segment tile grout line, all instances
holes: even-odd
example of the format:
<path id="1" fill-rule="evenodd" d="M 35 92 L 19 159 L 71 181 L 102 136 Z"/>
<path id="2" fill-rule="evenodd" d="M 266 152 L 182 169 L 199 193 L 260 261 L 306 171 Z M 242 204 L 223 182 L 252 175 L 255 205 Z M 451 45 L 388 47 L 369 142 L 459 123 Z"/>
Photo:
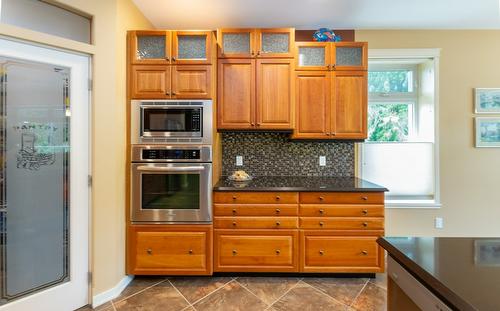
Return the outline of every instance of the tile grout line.
<path id="1" fill-rule="evenodd" d="M 267 306 L 269 305 L 254 293 L 247 288 L 239 282 L 236 279 L 235 282 L 241 286 L 243 288 L 254 296 L 260 301 L 264 303 Z M 265 308 L 267 309 L 267 307 Z"/>
<path id="2" fill-rule="evenodd" d="M 326 293 L 319 289 L 305 282 L 302 283 L 306 284 L 309 288 L 310 286 L 312 289 L 325 296 L 332 299 L 336 302 L 344 306 L 350 307 L 350 305 L 344 304 L 346 303 L 340 301 Z"/>
<path id="3" fill-rule="evenodd" d="M 298 285 L 304 279 L 300 277 L 296 284 L 294 284 L 291 288 L 286 291 L 267 307 L 265 310 L 269 310 L 274 304 L 280 300 Z"/>
<path id="4" fill-rule="evenodd" d="M 387 290 L 387 288 L 384 288 L 384 287 L 380 285 L 375 283 L 376 282 L 373 282 L 369 279 L 368 281 L 369 283 L 378 287 L 381 289 L 385 290 L 386 292 Z"/>
<path id="5" fill-rule="evenodd" d="M 115 311 L 116 311 L 116 308 L 112 300 L 109 302 L 111 302 L 112 310 Z"/>
<path id="6" fill-rule="evenodd" d="M 233 277 L 231 280 L 223 284 L 223 285 L 209 293 L 202 297 L 192 303 L 192 307 L 196 309 L 194 306 L 197 303 L 211 295 L 216 292 L 223 288 L 230 283 L 236 279 L 236 278 Z"/>
<path id="7" fill-rule="evenodd" d="M 143 292 L 168 280 L 166 277 L 165 279 L 145 288 L 127 296 L 120 299 L 114 302 L 116 302 L 117 303 L 132 297 L 139 294 Z M 112 299 L 111 301 L 114 307 L 114 303 L 113 303 L 115 299 Z"/>
<path id="8" fill-rule="evenodd" d="M 167 280 L 172 287 L 177 291 L 177 293 L 181 295 L 188 304 L 189 305 L 184 308 L 180 310 L 182 310 L 186 309 L 188 307 L 192 306 L 192 305 L 187 299 L 173 284 L 170 280 L 170 279 L 167 278 Z"/>
<path id="9" fill-rule="evenodd" d="M 368 284 L 369 282 L 369 278 L 364 285 L 355 297 L 351 302 L 349 306 L 349 307 L 353 307 L 353 306 L 358 298 L 361 294 Z"/>

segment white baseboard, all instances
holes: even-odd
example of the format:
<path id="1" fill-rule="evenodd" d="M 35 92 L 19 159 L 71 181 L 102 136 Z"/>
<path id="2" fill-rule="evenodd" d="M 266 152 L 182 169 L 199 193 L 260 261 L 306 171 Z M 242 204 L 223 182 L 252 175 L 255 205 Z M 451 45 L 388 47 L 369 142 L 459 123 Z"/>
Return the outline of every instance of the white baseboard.
<path id="1" fill-rule="evenodd" d="M 92 303 L 92 307 L 95 308 L 119 296 L 123 290 L 127 287 L 129 283 L 133 280 L 134 276 L 128 275 L 123 278 L 112 288 L 106 291 L 101 293 L 94 296 L 93 295 Z"/>

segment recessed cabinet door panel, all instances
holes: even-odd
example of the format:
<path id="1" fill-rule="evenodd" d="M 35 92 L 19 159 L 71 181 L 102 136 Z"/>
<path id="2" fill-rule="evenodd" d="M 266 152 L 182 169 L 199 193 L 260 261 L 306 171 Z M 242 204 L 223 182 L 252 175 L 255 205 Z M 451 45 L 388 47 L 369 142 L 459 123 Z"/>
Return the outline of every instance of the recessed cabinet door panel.
<path id="1" fill-rule="evenodd" d="M 202 99 L 211 98 L 211 65 L 200 66 L 188 65 L 184 66 L 172 66 L 172 98 Z"/>
<path id="2" fill-rule="evenodd" d="M 329 138 L 330 124 L 330 110 L 331 106 L 330 89 L 330 72 L 324 71 L 315 71 L 299 72 L 295 72 L 295 98 L 296 112 L 295 129 L 293 134 L 293 138 L 313 139 L 318 138 Z"/>
<path id="3" fill-rule="evenodd" d="M 255 41 L 255 33 L 254 29 L 220 29 L 217 31 L 219 58 L 247 58 L 254 57 L 256 52 Z"/>
<path id="4" fill-rule="evenodd" d="M 170 64 L 170 51 L 171 31 L 134 31 L 129 33 L 130 55 L 132 64 Z"/>
<path id="5" fill-rule="evenodd" d="M 292 94 L 293 84 L 293 60 L 281 59 L 261 59 L 257 61 L 257 104 L 256 108 L 257 118 L 256 129 L 292 129 L 293 107 L 293 98 Z"/>
<path id="6" fill-rule="evenodd" d="M 211 47 L 212 31 L 173 31 L 172 64 L 211 64 Z"/>
<path id="7" fill-rule="evenodd" d="M 344 71 L 342 72 L 334 72 L 332 81 L 333 97 L 332 125 L 333 129 L 332 134 L 336 139 L 367 139 L 367 71 L 358 71 L 354 72 Z"/>
<path id="8" fill-rule="evenodd" d="M 296 64 L 295 66 L 296 70 L 329 70 L 330 60 L 330 50 L 331 44 L 324 42 L 297 42 L 295 48 L 296 55 L 295 56 Z"/>
<path id="9" fill-rule="evenodd" d="M 294 52 L 295 32 L 295 28 L 275 28 L 271 29 L 257 29 L 257 40 L 258 44 L 257 57 L 268 58 L 273 58 L 277 57 L 284 58 L 293 58 Z"/>
<path id="10" fill-rule="evenodd" d="M 335 65 L 335 70 L 349 70 L 347 71 L 361 70 L 366 71 L 368 68 L 368 56 L 367 58 L 368 50 L 368 46 L 366 42 L 338 42 L 332 43 L 331 56 L 331 63 Z"/>
<path id="11" fill-rule="evenodd" d="M 132 83 L 131 96 L 135 99 L 163 99 L 170 98 L 170 74 L 171 68 L 168 66 L 157 66 L 141 65 L 141 66 L 132 66 Z"/>
<path id="12" fill-rule="evenodd" d="M 254 128 L 255 91 L 255 60 L 249 59 L 219 59 L 218 76 L 218 129 L 250 129 Z"/>

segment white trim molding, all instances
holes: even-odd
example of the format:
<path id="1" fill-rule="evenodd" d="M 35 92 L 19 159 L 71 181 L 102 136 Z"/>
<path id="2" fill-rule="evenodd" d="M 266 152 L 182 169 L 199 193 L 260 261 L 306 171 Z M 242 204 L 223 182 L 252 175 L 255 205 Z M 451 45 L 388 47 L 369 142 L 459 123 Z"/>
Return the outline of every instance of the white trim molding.
<path id="1" fill-rule="evenodd" d="M 121 293 L 130 283 L 133 280 L 134 276 L 130 275 L 128 275 L 123 278 L 112 288 L 106 291 L 101 293 L 94 296 L 93 295 L 92 303 L 92 307 L 95 308 L 109 301 L 118 297 Z"/>
<path id="2" fill-rule="evenodd" d="M 402 58 L 406 59 L 411 58 L 439 58 L 441 50 L 440 48 L 428 48 L 424 49 L 368 49 L 368 58 L 376 59 L 379 58 L 386 58 L 395 59 Z"/>

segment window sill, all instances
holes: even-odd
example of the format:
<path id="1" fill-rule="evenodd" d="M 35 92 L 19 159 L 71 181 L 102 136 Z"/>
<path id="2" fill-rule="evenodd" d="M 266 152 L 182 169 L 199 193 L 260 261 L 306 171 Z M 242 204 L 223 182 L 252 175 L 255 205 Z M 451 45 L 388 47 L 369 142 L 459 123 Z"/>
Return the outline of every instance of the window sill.
<path id="1" fill-rule="evenodd" d="M 437 209 L 441 208 L 442 204 L 438 203 L 433 200 L 386 200 L 385 203 L 386 208 L 391 209 Z"/>

